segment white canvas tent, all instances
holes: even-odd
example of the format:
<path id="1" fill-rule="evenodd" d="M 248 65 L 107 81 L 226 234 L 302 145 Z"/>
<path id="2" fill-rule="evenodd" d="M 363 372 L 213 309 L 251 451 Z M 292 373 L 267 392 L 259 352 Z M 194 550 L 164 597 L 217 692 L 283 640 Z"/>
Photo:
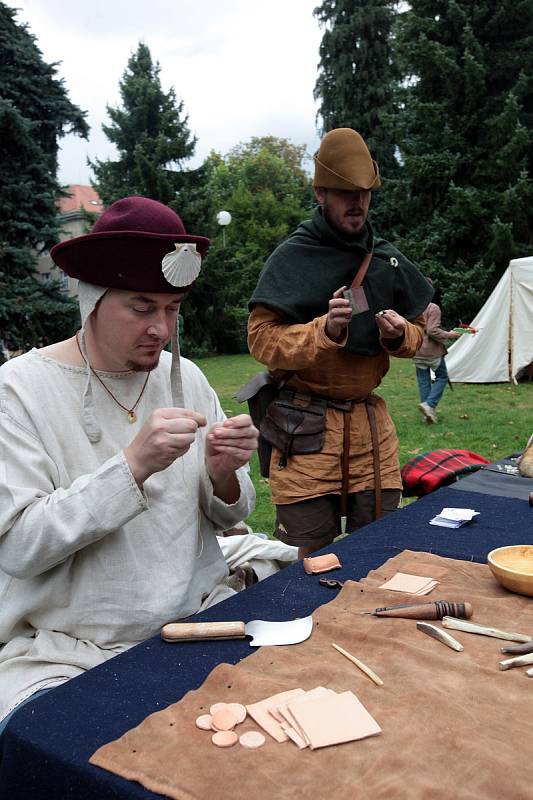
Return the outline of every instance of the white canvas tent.
<path id="1" fill-rule="evenodd" d="M 479 331 L 474 335 L 465 334 L 451 346 L 446 361 L 451 382 L 482 383 L 515 381 L 521 372 L 533 362 L 533 256 L 513 260 L 471 325 Z"/>

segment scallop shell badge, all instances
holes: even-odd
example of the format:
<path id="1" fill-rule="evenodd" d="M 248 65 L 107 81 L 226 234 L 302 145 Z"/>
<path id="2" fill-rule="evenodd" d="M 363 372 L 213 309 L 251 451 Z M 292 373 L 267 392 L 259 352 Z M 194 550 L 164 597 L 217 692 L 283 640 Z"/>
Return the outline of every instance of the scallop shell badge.
<path id="1" fill-rule="evenodd" d="M 188 286 L 197 278 L 201 270 L 201 255 L 196 249 L 196 245 L 192 243 L 176 243 L 175 250 L 165 255 L 162 260 L 162 271 L 167 281 L 172 285 L 177 287 Z"/>

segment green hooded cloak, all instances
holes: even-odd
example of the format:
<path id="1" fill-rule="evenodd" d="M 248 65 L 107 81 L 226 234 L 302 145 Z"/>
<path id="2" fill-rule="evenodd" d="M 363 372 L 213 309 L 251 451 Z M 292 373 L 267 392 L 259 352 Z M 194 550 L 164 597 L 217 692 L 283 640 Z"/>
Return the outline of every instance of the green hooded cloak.
<path id="1" fill-rule="evenodd" d="M 321 207 L 317 207 L 312 218 L 301 223 L 294 233 L 272 253 L 261 272 L 257 286 L 249 302 L 250 311 L 257 304 L 268 306 L 281 312 L 289 323 L 306 323 L 328 312 L 328 303 L 334 292 L 342 286 L 350 286 L 366 253 L 373 250 L 373 256 L 362 284 L 370 310 L 353 316 L 348 328 L 348 337 L 344 349 L 362 356 L 374 356 L 382 351 L 375 314 L 382 309 L 392 309 L 407 319 L 413 319 L 423 312 L 433 297 L 433 289 L 413 263 L 387 241 L 380 239 L 375 240 L 371 225 L 368 221 L 357 240 L 344 240 L 325 222 Z"/>

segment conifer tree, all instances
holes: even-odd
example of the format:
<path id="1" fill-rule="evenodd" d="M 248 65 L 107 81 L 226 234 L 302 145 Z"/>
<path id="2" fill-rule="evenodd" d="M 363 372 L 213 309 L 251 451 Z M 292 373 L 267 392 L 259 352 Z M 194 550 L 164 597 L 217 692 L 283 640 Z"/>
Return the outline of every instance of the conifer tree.
<path id="1" fill-rule="evenodd" d="M 528 0 L 411 0 L 410 9 L 400 17 L 398 45 L 409 80 L 404 91 L 400 146 L 408 181 L 404 216 L 405 238 L 400 244 L 442 288 L 448 315 L 469 322 L 479 309 L 511 258 L 530 254 L 533 246 L 533 4 Z"/>
<path id="2" fill-rule="evenodd" d="M 28 26 L 16 23 L 15 12 L 0 1 L 0 338 L 7 349 L 25 349 L 71 335 L 77 316 L 77 306 L 50 284 L 44 285 L 34 278 L 37 253 L 57 242 L 58 225 L 55 201 L 61 191 L 56 179 L 58 139 L 70 130 L 86 138 L 88 129 L 83 112 L 70 102 L 62 81 L 57 78 L 55 65 L 45 63 Z"/>
<path id="3" fill-rule="evenodd" d="M 395 157 L 395 143 L 391 127 L 391 123 L 395 110 L 394 92 L 398 76 L 392 51 L 392 28 L 394 23 L 396 3 L 389 0 L 323 0 L 313 13 L 325 29 L 320 47 L 319 75 L 313 92 L 319 103 L 319 116 L 322 121 L 322 134 L 337 127 L 351 127 L 362 135 L 385 177 L 393 178 L 399 166 Z"/>
<path id="4" fill-rule="evenodd" d="M 142 41 L 130 58 L 120 83 L 121 107 L 106 107 L 112 123 L 102 126 L 107 137 L 118 149 L 118 159 L 96 160 L 90 163 L 96 177 L 93 184 L 105 206 L 128 195 L 143 195 L 167 204 L 172 204 L 183 183 L 182 175 L 183 163 L 194 154 L 196 139 L 192 136 L 188 126 L 188 117 L 183 114 L 183 101 L 177 101 L 174 89 L 164 92 L 161 85 L 159 63 L 153 62 L 149 48 Z"/>

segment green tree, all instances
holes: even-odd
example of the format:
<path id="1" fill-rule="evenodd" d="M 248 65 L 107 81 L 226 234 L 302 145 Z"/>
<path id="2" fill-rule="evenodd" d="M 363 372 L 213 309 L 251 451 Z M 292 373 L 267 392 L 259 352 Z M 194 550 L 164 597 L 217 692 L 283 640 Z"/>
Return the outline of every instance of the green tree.
<path id="1" fill-rule="evenodd" d="M 410 9 L 401 15 L 398 27 L 398 47 L 407 81 L 403 94 L 403 110 L 399 125 L 402 157 L 407 178 L 403 222 L 405 233 L 401 245 L 441 287 L 447 315 L 469 321 L 477 312 L 512 257 L 530 254 L 533 243 L 533 189 L 532 180 L 533 138 L 533 4 L 528 0 L 411 0 Z"/>
<path id="2" fill-rule="evenodd" d="M 189 231 L 211 236 L 212 243 L 199 278 L 195 283 L 184 306 L 186 352 L 237 352 L 246 350 L 247 304 L 265 261 L 272 251 L 311 210 L 312 196 L 309 179 L 302 165 L 306 148 L 295 146 L 287 140 L 274 137 L 256 137 L 233 148 L 225 157 L 213 152 L 203 164 L 205 183 L 180 211 Z M 232 221 L 223 232 L 216 222 L 217 213 L 223 209 L 231 213 Z M 196 217 L 191 212 L 202 213 L 202 218 Z"/>
<path id="3" fill-rule="evenodd" d="M 351 127 L 361 134 L 379 165 L 385 179 L 394 177 L 399 167 L 395 155 L 396 145 L 392 125 L 396 110 L 395 91 L 399 76 L 393 53 L 393 40 L 392 33 L 397 3 L 390 0 L 323 0 L 314 13 L 324 30 L 320 48 L 319 74 L 315 85 L 314 96 L 319 102 L 319 116 L 322 121 L 322 134 L 337 127 Z"/>
<path id="4" fill-rule="evenodd" d="M 133 195 L 143 195 L 172 206 L 183 183 L 183 163 L 194 154 L 196 139 L 192 137 L 188 125 L 188 117 L 183 114 L 183 101 L 177 101 L 174 89 L 164 92 L 159 78 L 160 68 L 158 62 L 153 63 L 149 48 L 144 43 L 139 43 L 137 50 L 130 58 L 120 84 L 122 107 L 113 108 L 107 105 L 107 112 L 111 120 L 111 124 L 102 126 L 107 138 L 117 147 L 118 159 L 96 160 L 90 163 L 95 175 L 93 185 L 105 206 L 123 197 Z"/>
<path id="5" fill-rule="evenodd" d="M 36 254 L 57 241 L 58 227 L 55 199 L 61 192 L 56 179 L 58 139 L 71 130 L 86 138 L 88 129 L 83 112 L 70 102 L 62 81 L 56 77 L 56 64 L 45 64 L 35 39 L 26 26 L 17 24 L 14 11 L 0 1 L 0 304 L 0 338 L 8 349 L 23 349 L 70 335 L 77 318 L 77 305 L 58 291 L 54 284 L 43 285 L 34 278 Z"/>

